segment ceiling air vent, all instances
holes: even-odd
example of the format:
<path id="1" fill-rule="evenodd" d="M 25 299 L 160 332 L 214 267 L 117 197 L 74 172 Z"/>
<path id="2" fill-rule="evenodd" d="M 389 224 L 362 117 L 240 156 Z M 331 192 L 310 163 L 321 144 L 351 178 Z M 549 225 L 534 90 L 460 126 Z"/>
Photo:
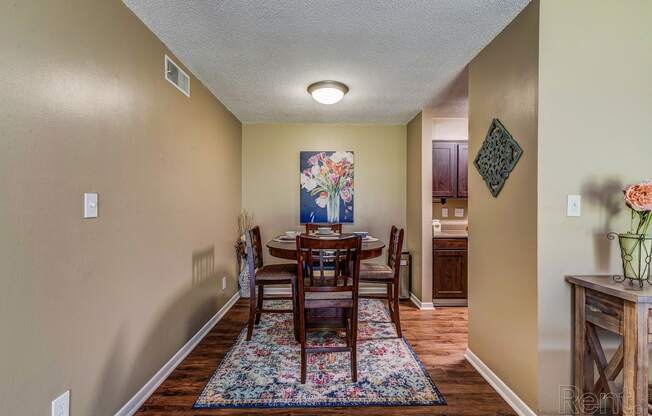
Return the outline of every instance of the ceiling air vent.
<path id="1" fill-rule="evenodd" d="M 165 78 L 179 90 L 188 97 L 190 97 L 190 80 L 188 75 L 174 62 L 165 54 Z"/>

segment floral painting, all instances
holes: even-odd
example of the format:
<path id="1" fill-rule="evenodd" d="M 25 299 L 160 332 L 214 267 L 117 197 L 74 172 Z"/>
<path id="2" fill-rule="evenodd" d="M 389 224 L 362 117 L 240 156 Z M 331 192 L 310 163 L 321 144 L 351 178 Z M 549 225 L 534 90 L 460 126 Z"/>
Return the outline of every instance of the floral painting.
<path id="1" fill-rule="evenodd" d="M 300 156 L 300 223 L 352 223 L 354 216 L 354 160 L 352 151 L 317 152 L 301 151 Z"/>

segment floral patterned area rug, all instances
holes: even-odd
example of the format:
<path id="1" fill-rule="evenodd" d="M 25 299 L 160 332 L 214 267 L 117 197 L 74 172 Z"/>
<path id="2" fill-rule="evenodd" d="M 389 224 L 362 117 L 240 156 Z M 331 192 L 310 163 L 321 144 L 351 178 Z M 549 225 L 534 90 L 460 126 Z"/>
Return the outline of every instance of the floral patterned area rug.
<path id="1" fill-rule="evenodd" d="M 269 408 L 359 406 L 422 406 L 445 405 L 445 401 L 422 364 L 406 340 L 402 338 L 396 338 L 396 333 L 385 304 L 380 300 L 361 299 L 359 308 L 358 355 L 358 382 L 353 384 L 350 377 L 350 354 L 346 352 L 308 354 L 307 379 L 305 384 L 300 384 L 300 346 L 294 339 L 290 314 L 263 314 L 260 324 L 255 327 L 251 341 L 246 342 L 246 328 L 242 331 L 234 345 L 226 355 L 194 404 L 193 408 Z M 332 331 L 326 332 L 309 333 L 308 343 L 314 345 L 344 345 L 343 332 Z M 287 301 L 266 301 L 266 307 L 288 308 Z"/>

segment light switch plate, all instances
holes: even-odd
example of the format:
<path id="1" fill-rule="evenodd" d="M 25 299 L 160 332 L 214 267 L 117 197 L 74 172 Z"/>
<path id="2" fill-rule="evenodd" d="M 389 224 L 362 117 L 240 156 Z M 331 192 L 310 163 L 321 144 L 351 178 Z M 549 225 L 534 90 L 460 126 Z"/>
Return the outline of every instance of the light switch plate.
<path id="1" fill-rule="evenodd" d="M 56 399 L 52 401 L 51 408 L 51 416 L 69 416 L 70 412 L 70 391 L 68 390 Z"/>
<path id="2" fill-rule="evenodd" d="M 442 208 L 441 213 L 442 217 L 447 218 L 449 214 L 448 209 L 449 208 Z"/>
<path id="3" fill-rule="evenodd" d="M 99 199 L 97 193 L 84 193 L 84 218 L 98 218 L 98 205 Z"/>
<path id="4" fill-rule="evenodd" d="M 567 217 L 579 217 L 581 214 L 581 195 L 568 195 L 567 202 Z"/>
<path id="5" fill-rule="evenodd" d="M 227 282 L 227 278 L 228 277 L 224 276 L 222 278 L 222 290 L 226 290 Z"/>

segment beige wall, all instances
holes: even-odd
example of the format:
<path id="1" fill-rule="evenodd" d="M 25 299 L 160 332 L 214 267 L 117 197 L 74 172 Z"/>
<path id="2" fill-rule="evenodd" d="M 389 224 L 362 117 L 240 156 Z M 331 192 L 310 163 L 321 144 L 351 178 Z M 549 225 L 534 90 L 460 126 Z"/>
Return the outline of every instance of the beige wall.
<path id="1" fill-rule="evenodd" d="M 421 149 L 422 131 L 422 114 L 420 111 L 407 125 L 407 141 L 406 145 L 407 159 L 407 196 L 406 200 L 407 208 L 407 220 L 406 243 L 411 254 L 412 258 L 412 280 L 411 291 L 417 298 L 422 299 L 422 253 L 423 253 L 421 233 L 422 226 L 421 222 L 422 218 L 421 189 L 422 175 Z"/>
<path id="2" fill-rule="evenodd" d="M 460 117 L 450 118 L 437 117 L 432 119 L 432 141 L 464 141 L 468 140 L 468 118 L 464 117 L 465 118 Z"/>
<path id="3" fill-rule="evenodd" d="M 462 220 L 466 220 L 468 217 L 468 199 L 446 199 L 446 203 L 442 204 L 438 198 L 435 202 L 432 203 L 432 218 L 446 221 L 449 220 L 457 221 Z M 461 217 L 455 217 L 455 210 L 456 208 L 464 210 L 464 215 Z M 442 209 L 447 207 L 448 211 L 448 217 L 444 217 L 442 214 Z"/>
<path id="4" fill-rule="evenodd" d="M 70 388 L 72 415 L 113 415 L 236 291 L 232 243 L 240 202 L 241 124 L 193 77 L 189 99 L 162 78 L 165 47 L 121 2 L 97 0 L 60 0 L 46 2 L 5 2 L 0 18 L 0 48 L 3 52 L 3 84 L 0 102 L 0 324 L 0 413 L 10 415 L 49 415 L 50 401 Z M 100 218 L 82 220 L 82 194 L 89 191 L 100 192 Z M 193 275 L 193 262 L 213 262 L 214 271 Z M 228 275 L 228 287 L 224 292 L 217 278 Z"/>
<path id="5" fill-rule="evenodd" d="M 471 155 L 477 155 L 492 118 L 499 118 L 523 148 L 524 153 L 498 198 L 493 198 L 476 169 L 469 170 L 469 308 L 469 348 L 533 409 L 537 404 L 537 260 L 536 256 L 537 232 L 537 127 L 538 39 L 538 2 L 533 2 L 471 62 L 469 72 L 469 142 Z"/>
<path id="6" fill-rule="evenodd" d="M 345 226 L 345 230 L 364 230 L 386 241 L 392 224 L 402 227 L 406 224 L 405 186 L 406 165 L 405 144 L 406 126 L 377 125 L 290 124 L 247 124 L 243 126 L 242 151 L 243 207 L 255 214 L 255 222 L 261 226 L 263 239 L 267 240 L 287 230 L 301 229 L 299 214 L 299 151 L 338 150 L 354 150 L 355 176 L 354 224 Z M 265 253 L 266 261 L 274 260 Z"/>
<path id="7" fill-rule="evenodd" d="M 421 302 L 428 303 L 432 302 L 432 178 L 432 109 L 425 108 L 407 124 L 407 208 L 408 214 L 407 243 L 412 256 L 412 292 Z"/>
<path id="8" fill-rule="evenodd" d="M 622 2 L 614 1 L 595 2 L 590 0 L 576 1 L 547 0 L 541 2 L 539 102 L 539 280 L 538 284 L 539 370 L 540 410 L 550 413 L 558 409 L 559 386 L 569 384 L 571 380 L 571 292 L 563 277 L 566 273 L 617 273 L 621 267 L 616 243 L 606 240 L 605 235 L 608 231 L 621 231 L 626 229 L 629 217 L 622 201 L 621 189 L 624 184 L 651 178 L 650 159 L 652 152 L 652 32 L 649 25 L 652 20 L 652 3 L 646 0 Z M 582 194 L 582 217 L 565 217 L 567 194 Z"/>

